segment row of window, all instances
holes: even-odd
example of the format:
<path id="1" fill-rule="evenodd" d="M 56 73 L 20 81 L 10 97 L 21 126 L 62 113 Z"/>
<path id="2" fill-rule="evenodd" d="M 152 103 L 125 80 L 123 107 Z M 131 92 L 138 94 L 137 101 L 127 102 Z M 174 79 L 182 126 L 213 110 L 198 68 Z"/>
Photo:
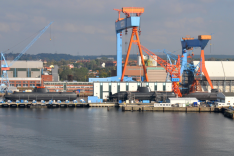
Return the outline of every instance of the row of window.
<path id="1" fill-rule="evenodd" d="M 40 83 L 40 81 L 23 81 L 24 84 L 25 83 Z M 13 81 L 8 81 L 11 83 L 21 83 L 22 81 L 15 81 L 17 82 Z"/>
<path id="2" fill-rule="evenodd" d="M 27 86 L 34 87 L 35 87 L 35 84 L 29 84 L 31 85 L 25 84 L 23 84 L 23 87 L 29 87 Z M 11 84 L 9 85 L 11 86 L 18 87 L 22 87 L 21 84 L 15 84 L 17 85 Z"/>
<path id="3" fill-rule="evenodd" d="M 91 86 L 67 86 L 67 88 L 94 88 Z M 48 88 L 63 88 L 63 86 L 45 86 Z"/>
<path id="4" fill-rule="evenodd" d="M 76 83 L 72 82 L 73 83 L 69 82 L 58 82 L 60 83 L 56 82 L 58 83 L 44 82 L 44 84 L 49 85 L 61 85 L 65 84 L 70 85 L 93 85 L 93 83 L 87 82 L 74 82 Z"/>
<path id="5" fill-rule="evenodd" d="M 93 88 L 93 86 L 67 86 L 67 88 Z"/>

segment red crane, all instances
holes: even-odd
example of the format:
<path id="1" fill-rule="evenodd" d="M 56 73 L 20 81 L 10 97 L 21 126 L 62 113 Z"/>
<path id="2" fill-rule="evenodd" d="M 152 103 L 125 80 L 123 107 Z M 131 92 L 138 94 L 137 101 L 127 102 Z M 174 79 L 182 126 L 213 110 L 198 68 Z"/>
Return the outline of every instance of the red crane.
<path id="1" fill-rule="evenodd" d="M 182 95 L 179 88 L 180 74 L 180 57 L 178 54 L 178 59 L 176 64 L 175 65 L 171 64 L 166 61 L 162 59 L 152 52 L 145 47 L 141 45 L 139 45 L 143 51 L 144 51 L 153 59 L 161 66 L 171 75 L 172 85 L 172 91 L 173 89 L 174 93 L 178 95 L 178 97 L 182 97 Z M 135 43 L 133 44 L 137 44 L 139 43 Z M 158 57 L 155 57 L 156 56 Z"/>

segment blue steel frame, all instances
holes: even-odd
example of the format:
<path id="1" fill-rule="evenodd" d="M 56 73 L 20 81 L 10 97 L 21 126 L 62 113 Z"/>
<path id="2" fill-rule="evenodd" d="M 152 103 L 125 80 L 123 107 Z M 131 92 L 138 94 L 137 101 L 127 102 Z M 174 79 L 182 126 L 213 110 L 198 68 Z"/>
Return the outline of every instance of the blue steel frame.
<path id="1" fill-rule="evenodd" d="M 117 41 L 116 45 L 117 51 L 116 49 L 117 57 L 117 77 L 119 80 L 119 82 L 122 75 L 122 31 L 125 29 L 131 28 L 135 26 L 140 26 L 140 17 L 128 17 L 130 18 L 126 18 L 120 21 L 118 21 L 115 23 L 116 33 L 116 37 Z"/>
<path id="2" fill-rule="evenodd" d="M 183 55 L 182 59 L 181 68 L 180 74 L 182 75 L 184 70 L 187 70 L 187 49 L 195 47 L 201 47 L 201 50 L 205 50 L 204 49 L 209 41 L 210 40 L 201 40 L 197 39 L 189 40 L 185 40 L 181 39 L 182 51 L 182 55 Z"/>

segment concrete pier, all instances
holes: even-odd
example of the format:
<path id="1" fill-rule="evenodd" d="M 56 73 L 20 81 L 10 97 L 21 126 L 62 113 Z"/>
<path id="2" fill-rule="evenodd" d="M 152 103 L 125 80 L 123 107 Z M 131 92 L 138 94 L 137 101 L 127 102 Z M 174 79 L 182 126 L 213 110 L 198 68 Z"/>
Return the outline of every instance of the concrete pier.
<path id="1" fill-rule="evenodd" d="M 119 107 L 119 104 L 117 103 L 113 103 L 109 102 L 111 103 L 89 103 L 89 106 L 92 107 Z"/>
<path id="2" fill-rule="evenodd" d="M 122 111 L 156 111 L 173 112 L 220 112 L 220 109 L 219 108 L 211 107 L 155 107 L 149 106 L 151 107 L 143 106 L 122 106 Z"/>

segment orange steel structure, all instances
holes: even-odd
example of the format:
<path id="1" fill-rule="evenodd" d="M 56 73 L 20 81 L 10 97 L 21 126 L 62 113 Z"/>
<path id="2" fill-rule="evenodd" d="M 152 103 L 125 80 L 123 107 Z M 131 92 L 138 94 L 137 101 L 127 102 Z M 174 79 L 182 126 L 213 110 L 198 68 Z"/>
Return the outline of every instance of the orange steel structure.
<path id="1" fill-rule="evenodd" d="M 117 22 L 123 20 L 125 18 L 120 18 L 120 14 L 122 10 L 118 9 L 114 9 L 112 10 L 118 11 L 118 20 L 115 21 Z"/>
<path id="2" fill-rule="evenodd" d="M 126 15 L 128 16 L 126 17 L 130 17 L 130 14 L 133 13 L 134 13 L 138 16 L 140 16 L 143 12 L 144 14 L 144 8 L 138 7 L 123 7 L 122 10 L 122 12 Z"/>
<path id="3" fill-rule="evenodd" d="M 209 41 L 210 39 L 211 41 L 211 35 L 200 35 L 199 34 L 198 39 L 191 38 L 186 36 L 186 38 L 182 38 L 182 42 L 181 40 L 182 45 L 182 49 L 187 50 L 189 50 L 194 47 L 201 47 L 200 61 L 200 65 L 198 70 L 196 74 L 195 75 L 195 79 L 192 85 L 191 84 L 190 92 L 198 91 L 202 91 L 200 83 L 198 81 L 202 78 L 198 76 L 201 75 L 203 73 L 211 88 L 212 90 L 213 88 L 213 86 L 206 68 L 205 65 L 205 60 L 204 49 Z"/>
<path id="4" fill-rule="evenodd" d="M 148 76 L 147 73 L 145 64 L 143 55 L 140 42 L 138 32 L 137 27 L 133 27 L 132 30 L 131 38 L 130 40 L 128 49 L 125 62 L 122 75 L 121 80 L 122 82 L 123 80 L 126 68 L 128 61 L 131 48 L 132 44 L 132 43 L 136 43 L 137 46 L 138 44 L 139 52 L 140 54 L 143 67 L 146 81 L 149 82 Z M 133 39 L 135 35 L 136 39 L 136 40 Z"/>
<path id="5" fill-rule="evenodd" d="M 132 32 L 127 53 L 124 66 L 121 78 L 120 82 L 121 81 L 123 81 L 126 69 L 126 67 L 128 63 L 129 56 L 131 49 L 132 43 L 136 43 L 137 46 L 138 44 L 139 51 L 141 58 L 144 71 L 145 78 L 148 83 L 149 81 L 144 60 L 144 58 L 142 52 L 140 40 L 139 38 L 137 26 L 133 26 L 132 28 Z M 139 16 L 144 12 L 144 8 L 132 7 L 124 7 L 123 6 L 122 11 L 126 16 L 127 14 L 127 18 L 129 18 L 131 13 L 135 13 L 138 17 Z M 122 10 L 117 9 L 113 9 L 119 12 L 119 19 L 117 20 L 122 20 L 124 19 L 120 18 L 120 11 Z M 135 35 L 135 40 L 134 38 Z"/>
<path id="6" fill-rule="evenodd" d="M 212 89 L 213 89 L 213 85 L 210 79 L 209 75 L 205 66 L 205 61 L 204 50 L 201 50 L 200 61 L 200 66 L 197 73 L 196 73 L 194 82 L 192 84 L 190 90 L 190 92 L 201 91 L 202 91 L 201 84 L 199 82 L 200 78 L 199 75 L 201 75 L 203 73 L 205 76 L 211 88 Z"/>
<path id="7" fill-rule="evenodd" d="M 143 12 L 144 14 L 144 8 L 136 7 L 123 7 L 121 11 L 121 9 L 114 9 L 112 10 L 118 11 L 118 20 L 115 22 L 123 20 L 125 18 L 120 18 L 120 13 L 122 12 L 128 17 L 130 17 L 130 14 L 133 13 L 134 13 L 138 16 L 140 16 Z"/>
<path id="8" fill-rule="evenodd" d="M 176 64 L 175 65 L 171 64 L 164 60 L 159 57 L 149 50 L 143 46 L 141 45 L 142 50 L 144 51 L 161 66 L 166 69 L 166 71 L 170 74 L 172 78 L 178 78 L 180 81 L 180 57 L 178 54 L 178 59 Z M 179 96 L 177 97 L 182 97 L 182 95 L 179 88 L 179 82 L 173 82 L 172 85 L 172 90 L 175 91 L 173 92 Z M 156 58 L 153 56 L 157 56 Z M 135 42 L 134 44 L 136 44 Z"/>

